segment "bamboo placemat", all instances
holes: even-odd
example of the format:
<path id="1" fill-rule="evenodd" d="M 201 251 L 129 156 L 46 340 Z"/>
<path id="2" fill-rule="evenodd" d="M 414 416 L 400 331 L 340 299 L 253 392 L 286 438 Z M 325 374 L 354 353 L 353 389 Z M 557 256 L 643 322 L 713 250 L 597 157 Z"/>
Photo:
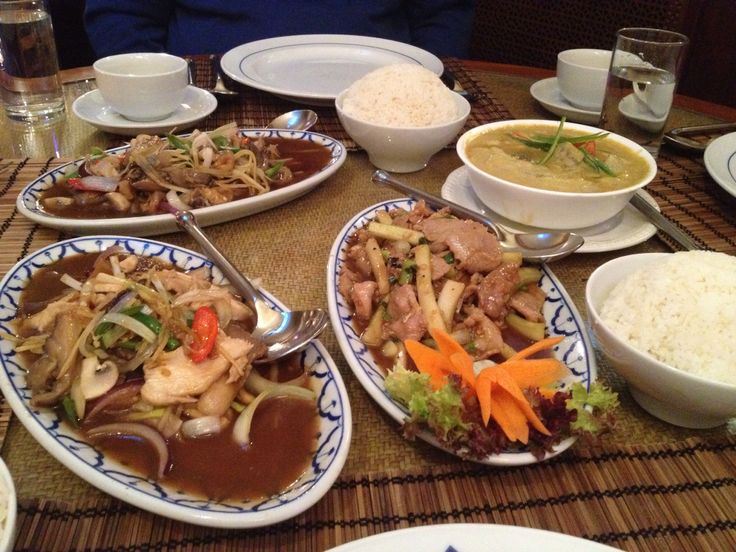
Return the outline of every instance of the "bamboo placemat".
<path id="1" fill-rule="evenodd" d="M 694 550 L 736 550 L 736 520 L 732 504 L 736 503 L 736 440 L 714 443 L 692 440 L 675 447 L 639 447 L 619 449 L 597 449 L 585 455 L 574 454 L 523 469 L 494 469 L 468 464 L 420 470 L 405 470 L 340 478 L 324 498 L 304 514 L 275 526 L 243 531 L 207 529 L 157 517 L 110 498 L 79 501 L 73 504 L 39 499 L 20 503 L 16 551 L 114 550 L 118 552 L 138 550 L 285 550 L 318 551 L 377 533 L 419 525 L 454 523 L 489 523 L 532 527 L 574 535 L 631 551 Z"/>
<path id="2" fill-rule="evenodd" d="M 233 121 L 244 127 L 261 127 L 282 113 L 305 106 L 240 84 L 226 78 L 228 87 L 241 92 L 241 97 L 232 100 L 228 99 L 220 100 L 218 109 L 197 126 L 210 130 Z M 482 87 L 465 69 L 459 60 L 454 58 L 444 58 L 443 62 L 446 68 L 451 71 L 459 84 L 473 97 L 471 113 L 464 128 L 469 129 L 482 124 L 511 118 L 508 110 Z M 350 151 L 360 149 L 342 127 L 333 106 L 307 106 L 317 112 L 319 119 L 317 125 L 311 130 L 328 135 L 343 142 Z M 195 56 L 195 83 L 199 86 L 206 88 L 214 86 L 215 77 L 210 61 L 205 57 Z"/>

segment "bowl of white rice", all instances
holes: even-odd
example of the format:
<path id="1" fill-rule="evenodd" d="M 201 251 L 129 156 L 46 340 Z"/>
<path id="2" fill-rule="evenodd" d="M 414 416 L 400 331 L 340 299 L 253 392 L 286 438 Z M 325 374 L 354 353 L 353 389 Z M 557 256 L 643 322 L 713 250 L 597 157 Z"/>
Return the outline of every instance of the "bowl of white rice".
<path id="1" fill-rule="evenodd" d="M 719 426 L 736 417 L 736 267 L 736 258 L 722 253 L 698 251 L 671 253 L 653 253 L 624 256 L 607 262 L 594 271 L 586 284 L 586 299 L 590 324 L 598 346 L 618 373 L 626 380 L 633 398 L 649 413 L 671 424 L 691 428 L 707 428 Z"/>
<path id="2" fill-rule="evenodd" d="M 420 65 L 412 64 L 392 64 L 375 70 L 358 80 L 337 96 L 335 104 L 340 122 L 353 140 L 366 151 L 372 164 L 381 169 L 394 172 L 414 172 L 424 168 L 432 156 L 455 139 L 461 131 L 470 112 L 470 105 L 467 100 L 445 86 L 436 74 Z"/>
<path id="3" fill-rule="evenodd" d="M 16 495 L 13 481 L 10 473 L 5 463 L 0 458 L 0 552 L 7 552 L 12 551 L 15 539 L 17 507 Z"/>

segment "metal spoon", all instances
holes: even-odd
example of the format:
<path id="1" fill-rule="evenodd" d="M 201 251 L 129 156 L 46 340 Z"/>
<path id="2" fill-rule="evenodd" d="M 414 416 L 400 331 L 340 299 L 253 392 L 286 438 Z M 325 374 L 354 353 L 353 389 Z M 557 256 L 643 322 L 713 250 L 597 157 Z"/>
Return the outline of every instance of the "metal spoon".
<path id="1" fill-rule="evenodd" d="M 277 311 L 268 305 L 261 294 L 241 272 L 237 270 L 218 248 L 213 244 L 200 228 L 194 215 L 189 211 L 179 211 L 174 214 L 178 226 L 186 231 L 204 251 L 256 314 L 257 318 L 256 326 L 252 334 L 267 345 L 267 355 L 255 360 L 254 363 L 263 363 L 273 361 L 302 348 L 319 335 L 328 323 L 328 315 L 322 308 L 305 311 Z"/>
<path id="2" fill-rule="evenodd" d="M 318 116 L 313 110 L 307 109 L 300 109 L 285 113 L 273 119 L 266 127 L 272 129 L 281 129 L 303 131 L 307 130 L 316 124 L 318 120 Z"/>
<path id="3" fill-rule="evenodd" d="M 585 238 L 577 234 L 557 231 L 541 231 L 537 233 L 514 233 L 506 231 L 487 217 L 451 201 L 433 195 L 396 180 L 383 170 L 373 172 L 372 181 L 379 185 L 387 185 L 417 199 L 421 199 L 431 206 L 436 208 L 449 207 L 452 212 L 461 217 L 477 221 L 489 227 L 495 234 L 503 251 L 521 253 L 525 260 L 530 262 L 541 263 L 558 260 L 567 256 L 582 246 Z"/>
<path id="4" fill-rule="evenodd" d="M 212 70 L 216 76 L 215 86 L 209 89 L 205 89 L 214 95 L 222 99 L 233 98 L 239 95 L 239 92 L 229 89 L 225 84 L 223 77 L 222 69 L 220 63 L 220 57 L 216 55 L 210 55 L 209 60 L 211 64 Z"/>

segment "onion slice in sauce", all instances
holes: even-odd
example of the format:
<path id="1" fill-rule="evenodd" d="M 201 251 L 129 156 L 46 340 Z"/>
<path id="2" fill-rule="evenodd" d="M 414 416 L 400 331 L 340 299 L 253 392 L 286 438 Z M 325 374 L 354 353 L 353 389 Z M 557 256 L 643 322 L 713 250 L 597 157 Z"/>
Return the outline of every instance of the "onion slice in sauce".
<path id="1" fill-rule="evenodd" d="M 132 436 L 139 437 L 153 446 L 158 456 L 157 479 L 162 478 L 169 464 L 169 454 L 166 442 L 163 437 L 159 432 L 145 424 L 128 422 L 122 422 L 118 423 L 113 423 L 97 426 L 87 431 L 87 436 L 92 439 L 109 437 Z"/>
<path id="2" fill-rule="evenodd" d="M 137 380 L 129 381 L 115 387 L 106 394 L 96 400 L 87 414 L 86 419 L 91 419 L 100 412 L 106 410 L 120 410 L 127 409 L 135 403 L 142 387 L 143 383 L 142 378 Z"/>
<path id="3" fill-rule="evenodd" d="M 79 179 L 82 189 L 87 191 L 110 192 L 115 191 L 117 188 L 120 180 L 116 177 L 90 176 L 86 176 Z"/>
<path id="4" fill-rule="evenodd" d="M 250 433 L 253 417 L 256 409 L 261 402 L 268 398 L 282 396 L 286 396 L 305 400 L 314 401 L 316 397 L 312 390 L 299 386 L 279 384 L 260 393 L 239 415 L 233 427 L 233 439 L 241 446 L 248 446 L 250 443 Z"/>
<path id="5" fill-rule="evenodd" d="M 181 426 L 181 431 L 185 438 L 199 438 L 208 437 L 219 433 L 222 429 L 222 427 L 219 416 L 213 416 L 201 416 L 184 421 Z"/>

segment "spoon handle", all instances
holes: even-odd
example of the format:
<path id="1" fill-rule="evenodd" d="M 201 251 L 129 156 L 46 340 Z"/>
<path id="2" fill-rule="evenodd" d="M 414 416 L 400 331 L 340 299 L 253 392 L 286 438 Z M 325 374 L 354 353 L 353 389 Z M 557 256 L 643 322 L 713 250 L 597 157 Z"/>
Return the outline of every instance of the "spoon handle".
<path id="1" fill-rule="evenodd" d="M 660 230 L 666 234 L 686 250 L 700 250 L 704 248 L 676 225 L 665 217 L 639 194 L 635 193 L 630 200 L 631 204 L 653 224 Z"/>
<path id="2" fill-rule="evenodd" d="M 207 237 L 202 231 L 196 220 L 195 216 L 189 211 L 176 211 L 175 218 L 178 226 L 186 231 L 197 243 L 202 248 L 206 254 L 223 273 L 230 283 L 247 302 L 252 309 L 256 312 L 256 306 L 261 298 L 260 293 L 251 283 L 226 257 Z"/>
<path id="3" fill-rule="evenodd" d="M 423 200 L 432 207 L 439 208 L 447 207 L 451 209 L 453 213 L 462 217 L 476 221 L 489 227 L 495 234 L 499 241 L 503 241 L 506 237 L 502 230 L 491 220 L 484 216 L 476 212 L 466 208 L 456 203 L 434 195 L 409 185 L 393 178 L 386 172 L 382 170 L 376 170 L 372 176 L 372 180 L 375 184 L 382 185 L 387 185 L 397 190 L 407 194 L 417 199 Z"/>

